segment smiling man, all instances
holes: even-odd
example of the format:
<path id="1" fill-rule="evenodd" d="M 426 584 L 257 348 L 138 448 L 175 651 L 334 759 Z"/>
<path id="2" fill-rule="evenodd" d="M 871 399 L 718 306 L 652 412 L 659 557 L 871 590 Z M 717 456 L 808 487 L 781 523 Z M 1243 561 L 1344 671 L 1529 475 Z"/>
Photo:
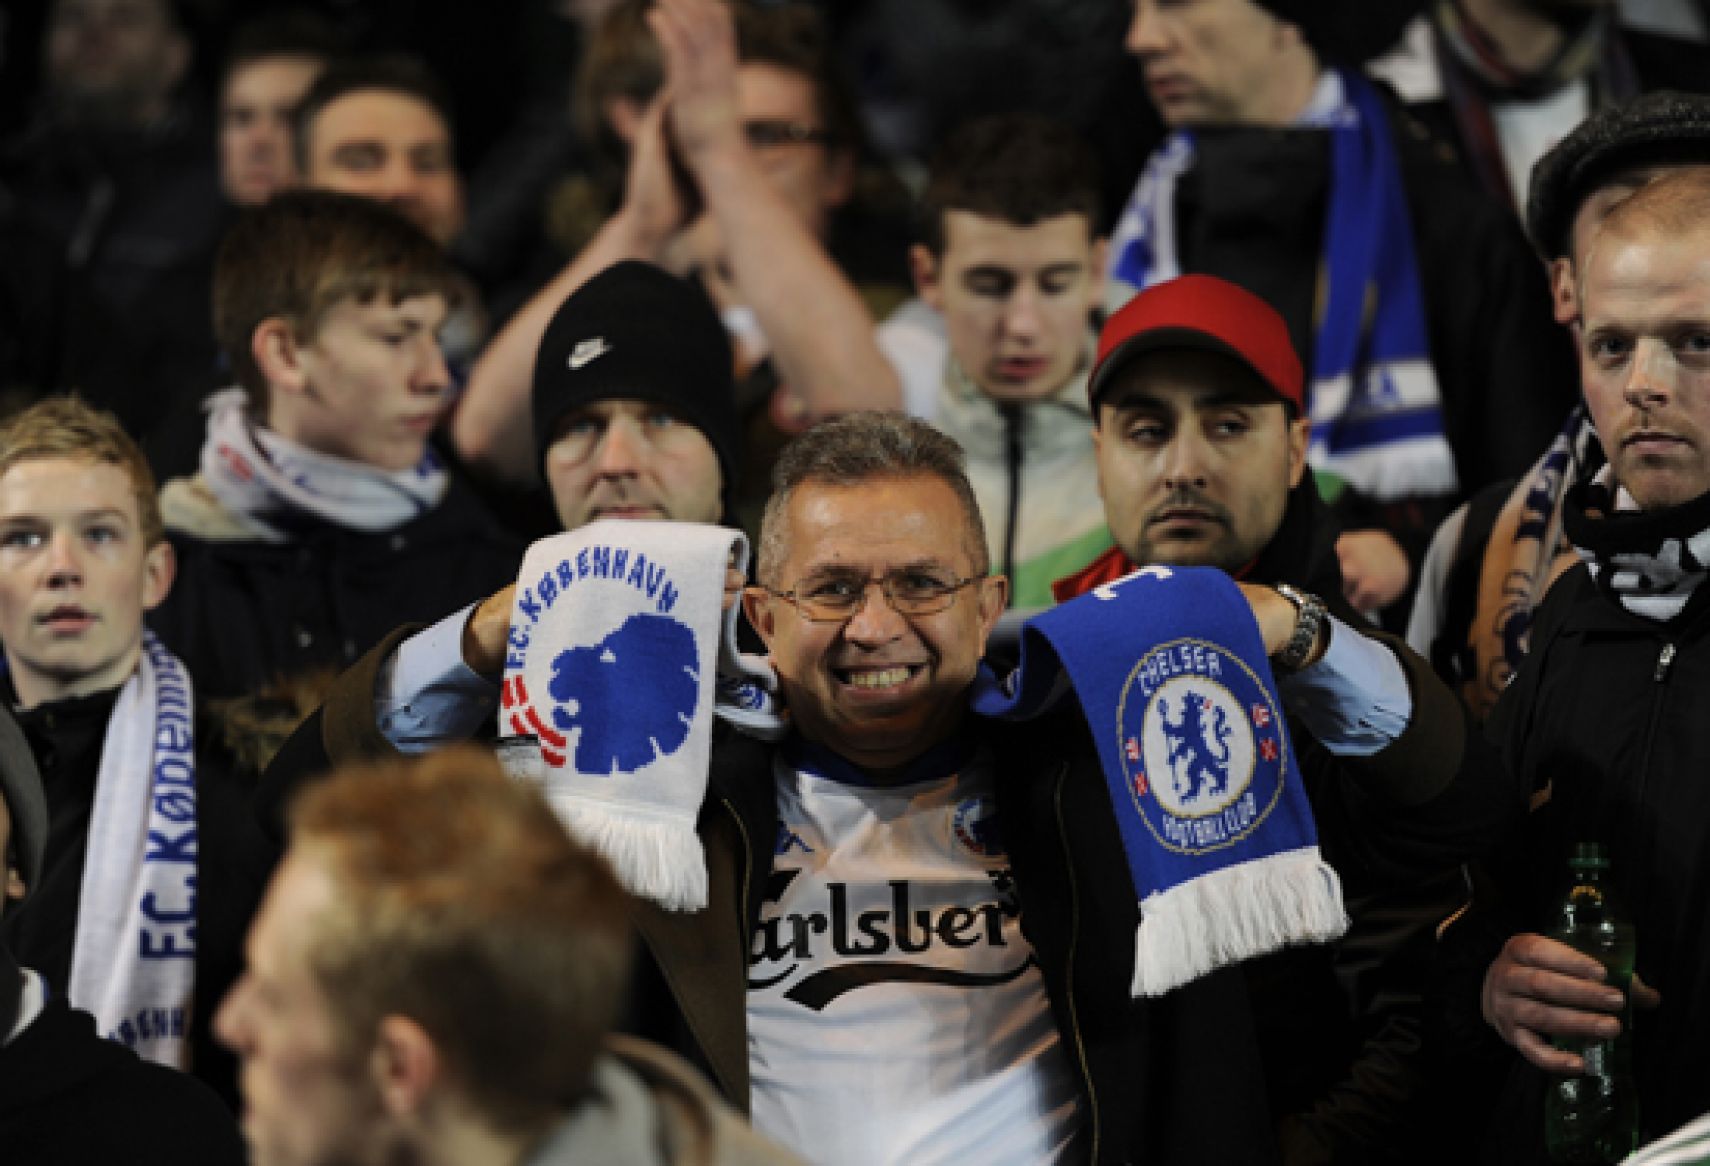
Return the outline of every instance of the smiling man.
<path id="1" fill-rule="evenodd" d="M 1707 1038 L 1705 1001 L 1710 1000 L 1710 938 L 1701 924 L 1707 852 L 1701 697 L 1710 681 L 1706 528 L 1710 523 L 1710 185 L 1703 166 L 1657 176 L 1610 211 L 1577 261 L 1581 387 L 1598 438 L 1589 463 L 1574 466 L 1564 504 L 1564 532 L 1582 560 L 1553 585 L 1534 614 L 1528 655 L 1492 713 L 1491 730 L 1533 795 L 1534 812 L 1502 873 L 1508 892 L 1507 943 L 1483 980 L 1483 1016 L 1531 1066 L 1526 1074 L 1577 1072 L 1582 1059 L 1556 1042 L 1606 1038 L 1630 1024 L 1643 1141 L 1710 1109 L 1710 1085 L 1678 1068 Z M 1640 941 L 1631 993 L 1611 981 L 1600 964 L 1537 932 L 1574 844 L 1600 841 Z M 1541 1119 L 1515 1128 L 1542 1131 Z"/>
<path id="2" fill-rule="evenodd" d="M 454 298 L 452 273 L 434 242 L 388 208 L 357 196 L 300 191 L 285 193 L 242 217 L 223 244 L 215 274 L 216 330 L 239 385 L 213 399 L 198 476 L 168 482 L 161 500 L 180 561 L 181 584 L 153 621 L 211 695 L 235 696 L 319 666 L 339 667 L 355 659 L 401 618 L 430 618 L 513 578 L 520 550 L 437 459 L 428 437 L 449 406 L 452 384 L 437 338 Z"/>
<path id="3" fill-rule="evenodd" d="M 643 1018 L 650 1030 L 673 1031 L 757 1127 L 821 1166 L 949 1162 L 1247 1161 L 1272 1155 L 1276 1143 L 1245 980 L 1229 967 L 1154 1000 L 1130 995 L 1138 912 L 1095 748 L 1077 709 L 1064 702 L 1049 721 L 1016 725 L 973 718 L 967 702 L 990 632 L 1005 607 L 1007 582 L 992 573 L 977 505 L 954 442 L 922 421 L 895 414 L 858 413 L 811 428 L 780 456 L 759 542 L 758 584 L 743 592 L 744 611 L 765 642 L 791 717 L 782 741 L 720 729 L 696 826 L 710 882 L 706 907 L 686 912 L 639 902 L 634 918 L 670 992 Z M 432 744 L 490 724 L 513 611 L 508 596 L 366 659 L 341 678 L 329 703 L 287 745 L 268 782 L 290 783 L 333 762 Z M 1319 805 L 1321 826 L 1377 870 L 1411 872 L 1450 860 L 1489 828 L 1495 783 L 1473 789 L 1462 781 L 1459 714 L 1446 694 L 1410 726 L 1406 774 L 1349 767 Z M 1266 586 L 1246 590 L 1268 652 L 1282 652 L 1298 628 L 1294 605 Z M 398 679 L 411 673 L 454 679 L 464 679 L 405 692 Z M 425 730 L 395 744 L 401 708 Z M 405 658 L 449 657 L 436 675 Z"/>

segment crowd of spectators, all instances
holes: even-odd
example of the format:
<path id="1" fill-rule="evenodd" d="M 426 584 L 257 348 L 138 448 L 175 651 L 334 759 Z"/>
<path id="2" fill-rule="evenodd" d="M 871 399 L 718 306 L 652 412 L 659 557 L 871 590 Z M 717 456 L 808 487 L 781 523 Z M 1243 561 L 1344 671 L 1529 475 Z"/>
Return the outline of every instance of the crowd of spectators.
<path id="1" fill-rule="evenodd" d="M 1630 1033 L 1645 1141 L 1710 1111 L 1693 1063 L 1710 967 L 1698 917 L 1710 880 L 1693 723 L 1710 571 L 1710 6 L 1695 0 L 513 0 L 496 8 L 393 0 L 31 0 L 0 13 L 0 1107 L 0 1160 L 84 1162 L 147 1112 L 160 1160 L 495 1162 L 1316 1162 L 1543 1161 L 1543 1093 L 1584 1064 L 1573 1043 Z M 1566 853 L 1601 842 L 1641 936 L 1630 984 L 1545 934 Z M 651 602 L 532 674 L 558 605 L 578 605 L 615 546 Z M 1235 621 L 1142 685 L 1135 660 L 1170 638 L 1143 599 L 1167 583 Z M 624 638 L 670 613 L 707 529 L 708 605 L 677 611 L 697 643 Z M 1246 813 L 1241 789 L 1201 816 L 1202 781 L 1259 783 L 1272 765 L 1279 793 L 1218 845 L 1186 844 Z M 594 743 L 610 748 L 593 777 L 688 771 L 675 796 L 582 784 Z M 1116 660 L 1127 679 L 1107 710 L 1077 660 Z M 1159 890 L 1135 853 L 1154 844 L 1195 871 Z M 1206 652 L 1258 686 L 1214 708 Z M 584 649 L 625 678 L 596 696 L 567 661 Z M 1276 842 L 1271 808 L 1294 798 L 1305 841 Z M 1212 872 L 1225 847 L 1293 874 Z M 707 696 L 646 722 L 687 674 Z"/>

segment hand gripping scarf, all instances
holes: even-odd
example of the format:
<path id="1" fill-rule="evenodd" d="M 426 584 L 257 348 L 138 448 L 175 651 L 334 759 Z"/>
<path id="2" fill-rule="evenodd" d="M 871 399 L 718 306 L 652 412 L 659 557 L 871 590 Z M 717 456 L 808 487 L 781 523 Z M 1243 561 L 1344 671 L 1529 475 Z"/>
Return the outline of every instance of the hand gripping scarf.
<path id="1" fill-rule="evenodd" d="M 604 520 L 534 543 L 525 556 L 517 583 L 499 713 L 502 754 L 512 774 L 538 781 L 570 831 L 606 856 L 627 888 L 668 908 L 691 911 L 706 905 L 706 863 L 694 826 L 706 789 L 714 712 L 759 736 L 781 736 L 784 725 L 772 696 L 777 681 L 768 663 L 736 652 L 736 610 L 721 607 L 727 565 L 746 571 L 749 545 L 740 531 L 704 524 Z"/>
<path id="2" fill-rule="evenodd" d="M 1140 908 L 1132 993 L 1158 996 L 1217 968 L 1289 945 L 1334 939 L 1347 928 L 1338 877 L 1318 853 L 1315 825 L 1286 733 L 1283 711 L 1250 607 L 1233 581 L 1216 569 L 1148 567 L 1032 618 L 1023 627 L 1020 667 L 1003 682 L 984 670 L 972 696 L 976 713 L 1019 721 L 1041 714 L 1071 688 L 1092 731 Z"/>

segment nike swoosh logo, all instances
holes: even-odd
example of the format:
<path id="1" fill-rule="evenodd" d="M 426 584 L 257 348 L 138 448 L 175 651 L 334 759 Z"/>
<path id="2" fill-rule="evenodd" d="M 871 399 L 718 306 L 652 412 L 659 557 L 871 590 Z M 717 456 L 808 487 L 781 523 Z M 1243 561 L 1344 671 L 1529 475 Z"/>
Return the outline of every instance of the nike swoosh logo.
<path id="1" fill-rule="evenodd" d="M 578 370 L 610 351 L 612 346 L 602 338 L 580 342 L 568 357 L 568 367 L 572 370 Z"/>

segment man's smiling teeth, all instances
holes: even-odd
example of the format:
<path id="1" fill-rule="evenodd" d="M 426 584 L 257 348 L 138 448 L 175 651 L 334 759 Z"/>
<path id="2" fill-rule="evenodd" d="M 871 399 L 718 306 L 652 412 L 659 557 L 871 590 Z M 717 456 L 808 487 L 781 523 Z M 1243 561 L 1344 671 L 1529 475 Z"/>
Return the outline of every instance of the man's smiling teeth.
<path id="1" fill-rule="evenodd" d="M 871 688 L 879 688 L 897 685 L 907 680 L 912 670 L 906 666 L 898 666 L 884 669 L 860 671 L 851 670 L 846 673 L 848 683 L 856 687 Z"/>

